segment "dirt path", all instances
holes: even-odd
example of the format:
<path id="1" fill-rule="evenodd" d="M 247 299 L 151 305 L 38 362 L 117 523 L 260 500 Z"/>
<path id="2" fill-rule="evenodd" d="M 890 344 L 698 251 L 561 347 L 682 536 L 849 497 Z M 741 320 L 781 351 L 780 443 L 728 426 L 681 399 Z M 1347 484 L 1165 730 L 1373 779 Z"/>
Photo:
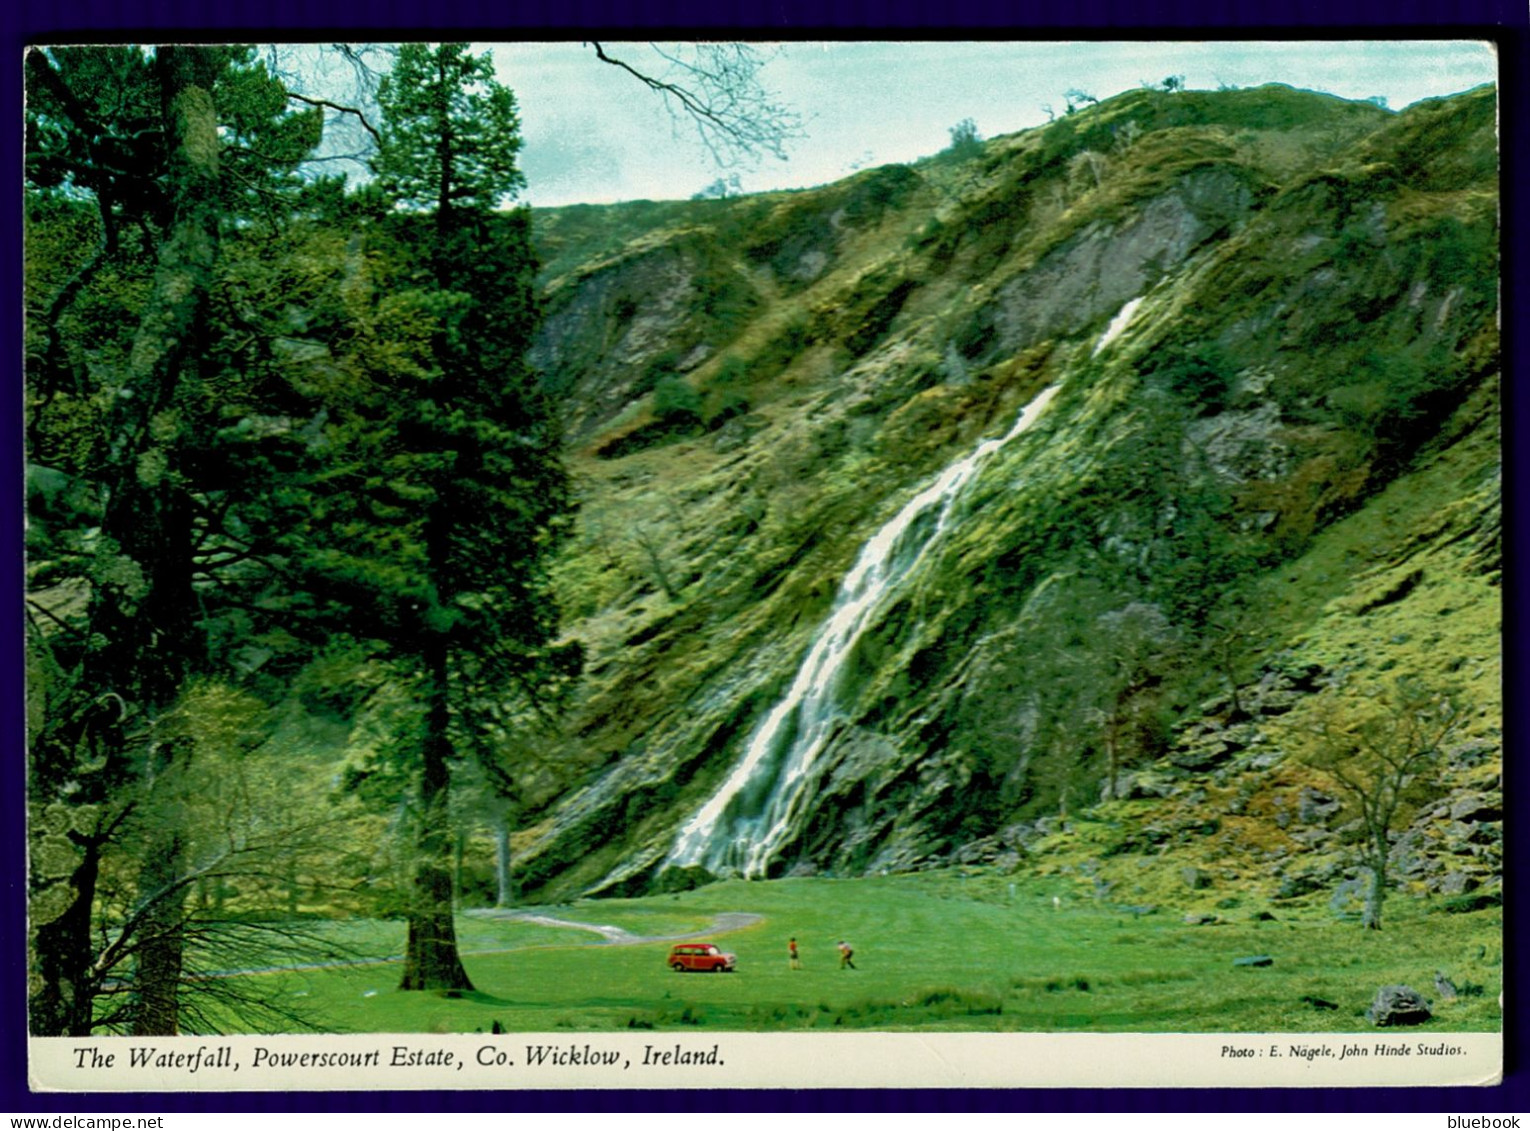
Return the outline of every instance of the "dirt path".
<path id="1" fill-rule="evenodd" d="M 738 930 L 762 921 L 763 916 L 754 913 L 734 912 L 718 913 L 710 927 L 688 933 L 653 935 L 636 935 L 620 927 L 560 919 L 528 911 L 508 909 L 480 909 L 462 913 L 471 918 L 529 922 L 537 925 L 590 931 L 601 935 L 604 943 L 611 945 L 628 945 L 668 941 L 679 941 Z M 498 953 L 494 952 L 469 952 L 474 953 Z"/>

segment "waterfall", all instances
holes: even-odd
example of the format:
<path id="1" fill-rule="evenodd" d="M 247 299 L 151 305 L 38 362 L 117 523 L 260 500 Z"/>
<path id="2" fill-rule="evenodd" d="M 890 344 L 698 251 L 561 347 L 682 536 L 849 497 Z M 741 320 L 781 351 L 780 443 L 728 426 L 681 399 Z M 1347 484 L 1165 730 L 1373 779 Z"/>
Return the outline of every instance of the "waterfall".
<path id="1" fill-rule="evenodd" d="M 1116 340 L 1125 329 L 1134 316 L 1143 299 L 1141 295 L 1127 302 L 1118 312 L 1094 347 L 1091 356 L 1096 356 L 1107 346 Z"/>
<path id="2" fill-rule="evenodd" d="M 840 718 L 838 694 L 846 666 L 857 641 L 946 528 L 956 500 L 987 458 L 1029 427 L 1039 417 L 1057 390 L 1050 386 L 1031 401 L 1005 436 L 985 441 L 933 479 L 867 541 L 839 589 L 829 615 L 788 690 L 751 736 L 745 754 L 719 789 L 682 828 L 665 863 L 676 866 L 700 865 L 715 873 L 760 876 L 792 825 L 809 771 Z"/>

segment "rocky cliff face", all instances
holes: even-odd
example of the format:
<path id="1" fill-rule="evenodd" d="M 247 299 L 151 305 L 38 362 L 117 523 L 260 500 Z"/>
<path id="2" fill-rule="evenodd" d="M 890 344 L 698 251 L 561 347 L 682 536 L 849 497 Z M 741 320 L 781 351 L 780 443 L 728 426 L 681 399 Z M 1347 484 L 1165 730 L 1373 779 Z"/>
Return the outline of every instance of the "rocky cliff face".
<path id="1" fill-rule="evenodd" d="M 1445 892 L 1495 884 L 1499 751 L 1496 155 L 1494 94 L 1484 89 L 1397 113 L 1275 86 L 1214 94 L 1133 92 L 1044 128 L 987 142 L 981 157 L 878 169 L 818 190 L 717 201 L 559 210 L 537 217 L 547 268 L 547 314 L 535 358 L 564 401 L 584 498 L 580 532 L 560 568 L 566 619 L 591 656 L 582 691 L 559 740 L 561 772 L 527 784 L 541 820 L 516 840 L 521 885 L 547 894 L 630 891 L 702 880 L 717 868 L 676 849 L 683 830 L 730 781 L 837 610 L 864 548 L 949 468 L 989 443 L 936 536 L 934 511 L 907 524 L 918 545 L 844 653 L 811 759 L 797 771 L 754 779 L 741 793 L 780 795 L 765 874 L 906 869 L 959 861 L 1059 862 L 1083 808 L 1115 830 L 1093 866 L 1103 876 L 1129 855 L 1162 855 L 1283 885 L 1344 881 L 1347 812 L 1299 749 L 1324 704 L 1405 677 L 1465 702 L 1470 718 L 1452 734 L 1441 785 L 1398 832 L 1407 882 Z M 1051 401 L 1023 433 L 997 443 L 1044 388 Z"/>

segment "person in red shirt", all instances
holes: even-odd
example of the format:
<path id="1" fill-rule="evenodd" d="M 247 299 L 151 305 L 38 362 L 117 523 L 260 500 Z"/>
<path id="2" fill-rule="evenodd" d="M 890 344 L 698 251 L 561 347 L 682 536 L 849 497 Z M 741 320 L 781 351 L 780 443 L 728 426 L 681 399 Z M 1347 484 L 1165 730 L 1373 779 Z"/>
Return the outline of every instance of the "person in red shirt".
<path id="1" fill-rule="evenodd" d="M 797 941 L 795 937 L 791 937 L 788 944 L 789 958 L 789 965 L 790 969 L 797 970 L 802 968 L 801 966 Z"/>

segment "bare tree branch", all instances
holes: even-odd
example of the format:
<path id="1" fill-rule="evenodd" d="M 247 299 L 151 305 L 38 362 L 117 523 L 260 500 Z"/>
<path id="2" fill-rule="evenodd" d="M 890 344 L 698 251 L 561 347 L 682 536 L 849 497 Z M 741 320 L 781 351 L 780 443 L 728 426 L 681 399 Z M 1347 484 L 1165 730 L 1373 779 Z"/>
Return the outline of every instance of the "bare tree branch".
<path id="1" fill-rule="evenodd" d="M 599 60 L 627 72 L 663 98 L 671 113 L 689 117 L 701 142 L 718 165 L 731 166 L 746 158 L 753 159 L 762 151 L 786 161 L 786 143 L 805 136 L 800 115 L 771 100 L 759 76 L 769 58 L 752 45 L 736 43 L 691 45 L 692 59 L 650 44 L 651 49 L 667 65 L 666 77 L 658 77 L 608 53 L 600 42 L 588 41 Z"/>
<path id="2" fill-rule="evenodd" d="M 357 121 L 371 136 L 376 143 L 381 144 L 380 134 L 360 109 L 344 105 L 325 99 L 310 97 L 296 92 L 288 88 L 287 93 L 288 98 L 312 106 L 332 110 L 338 113 L 353 115 Z"/>
<path id="3" fill-rule="evenodd" d="M 390 69 L 395 46 L 379 44 L 334 44 L 268 45 L 265 52 L 267 70 L 282 83 L 289 99 L 325 111 L 322 151 L 304 161 L 305 166 L 321 162 L 350 161 L 364 168 L 370 156 L 366 149 L 380 144 L 379 130 L 372 124 L 377 119 L 376 96 L 382 75 Z"/>

